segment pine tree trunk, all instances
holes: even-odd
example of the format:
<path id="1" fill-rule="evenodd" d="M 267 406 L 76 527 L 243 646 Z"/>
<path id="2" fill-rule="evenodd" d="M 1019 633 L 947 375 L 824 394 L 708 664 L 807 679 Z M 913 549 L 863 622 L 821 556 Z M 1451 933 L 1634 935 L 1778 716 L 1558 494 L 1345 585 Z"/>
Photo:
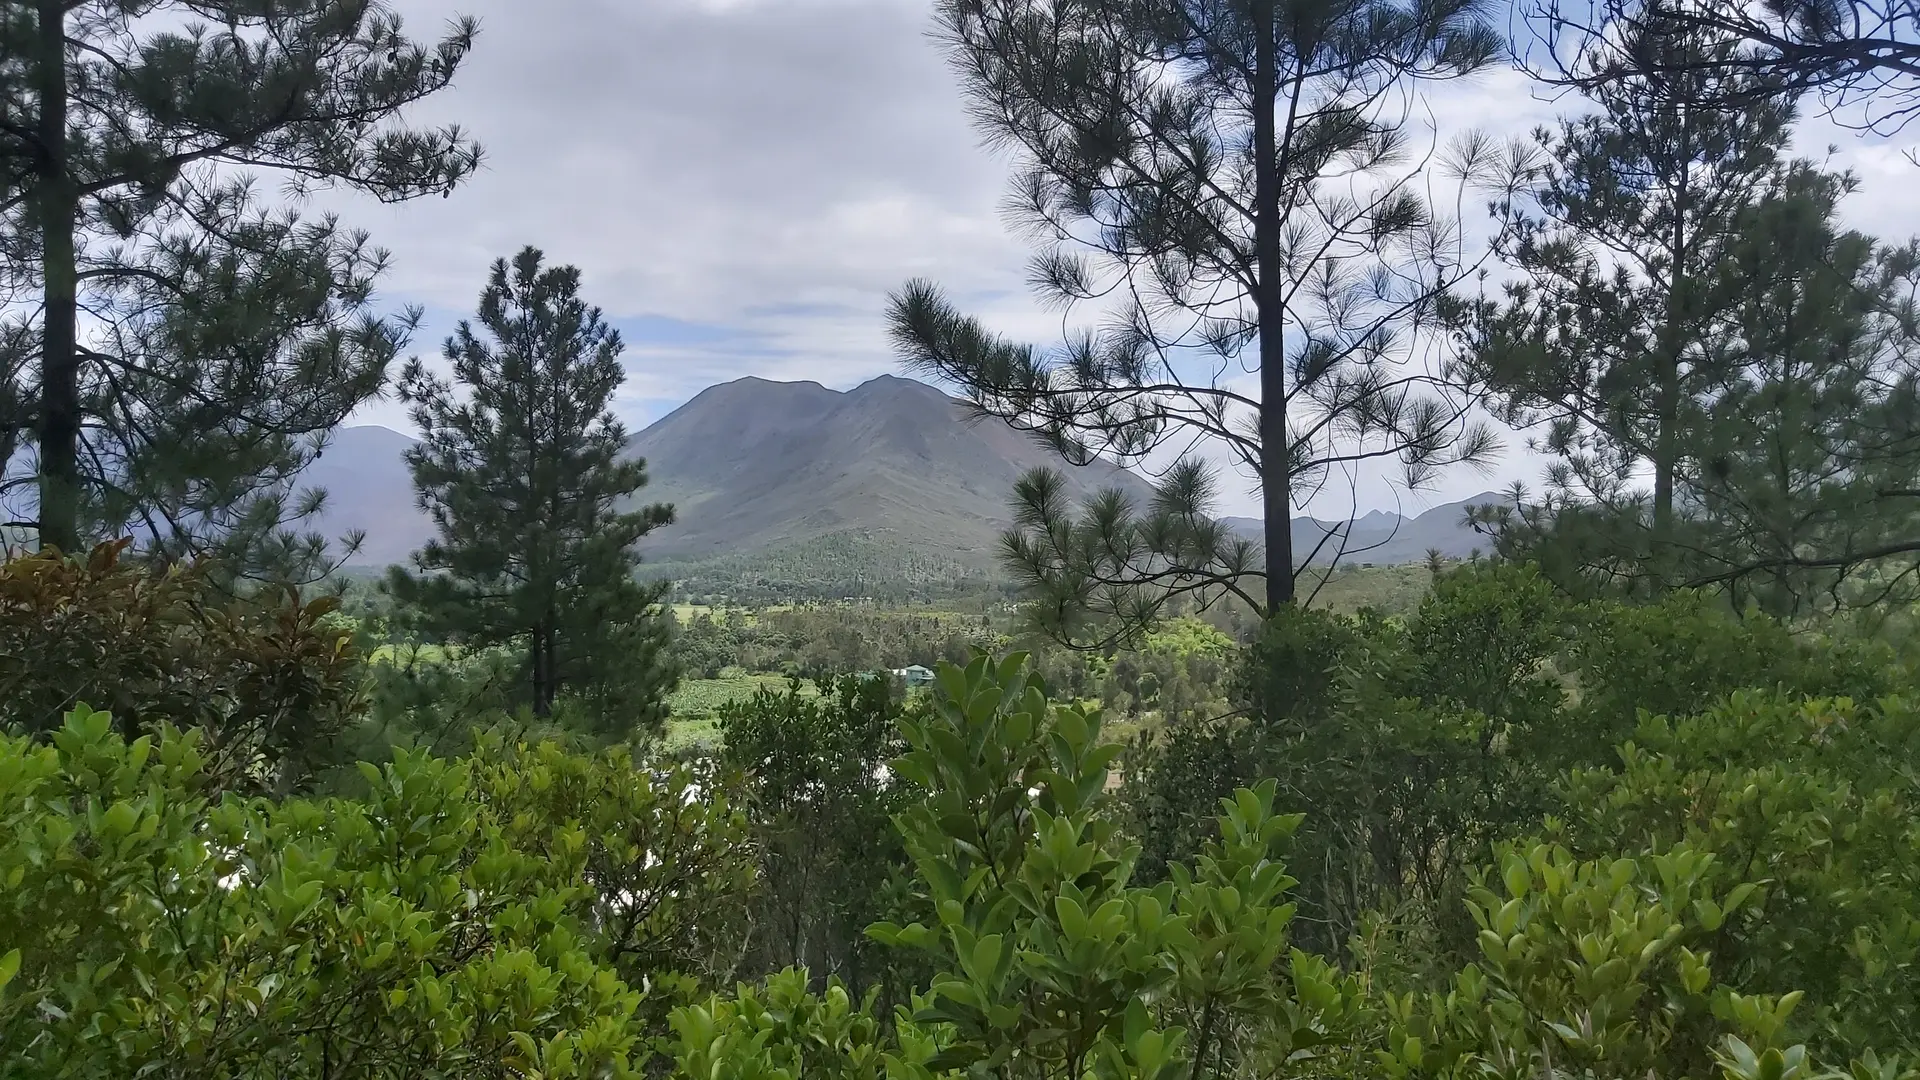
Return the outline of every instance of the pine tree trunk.
<path id="1" fill-rule="evenodd" d="M 42 242 L 43 332 L 38 429 L 38 544 L 71 552 L 80 547 L 79 522 L 81 413 L 79 399 L 80 364 L 77 349 L 77 270 L 74 232 L 78 201 L 67 158 L 67 77 L 65 57 L 63 0 L 38 0 L 39 55 L 34 59 L 39 106 L 37 180 L 35 196 Z"/>
<path id="2" fill-rule="evenodd" d="M 1684 270 L 1679 264 L 1679 255 L 1684 238 L 1682 226 L 1676 221 L 1674 232 L 1675 265 L 1672 286 L 1669 293 L 1666 323 L 1662 329 L 1659 362 L 1661 366 L 1658 389 L 1658 429 L 1655 442 L 1653 513 L 1654 556 L 1664 557 L 1672 537 L 1675 481 L 1678 453 L 1679 400 L 1681 392 L 1682 313 Z"/>
<path id="3" fill-rule="evenodd" d="M 1677 439 L 1679 384 L 1678 360 L 1671 351 L 1664 349 L 1659 394 L 1659 431 L 1657 435 L 1654 469 L 1653 524 L 1655 556 L 1663 556 L 1672 537 Z"/>
<path id="4" fill-rule="evenodd" d="M 1294 602 L 1293 554 L 1291 540 L 1291 480 L 1285 397 L 1283 285 L 1280 269 L 1280 182 L 1275 107 L 1278 90 L 1278 63 L 1274 38 L 1274 12 L 1271 0 L 1260 0 L 1255 4 L 1256 42 L 1252 92 L 1255 153 L 1255 307 L 1259 321 L 1261 474 L 1268 615 Z"/>
<path id="5" fill-rule="evenodd" d="M 535 716 L 544 719 L 551 715 L 555 693 L 553 670 L 552 628 L 548 623 L 535 628 L 531 645 L 531 660 L 533 672 L 533 692 L 532 711 Z"/>
<path id="6" fill-rule="evenodd" d="M 1660 563 L 1672 553 L 1676 476 L 1680 451 L 1679 415 L 1682 392 L 1682 367 L 1686 329 L 1690 315 L 1690 267 L 1688 253 L 1687 214 L 1691 211 L 1688 169 L 1692 153 L 1690 102 L 1676 102 L 1681 115 L 1680 142 L 1676 159 L 1669 293 L 1659 352 L 1658 424 L 1655 447 L 1653 513 L 1653 551 L 1655 572 L 1662 586 L 1669 576 Z"/>

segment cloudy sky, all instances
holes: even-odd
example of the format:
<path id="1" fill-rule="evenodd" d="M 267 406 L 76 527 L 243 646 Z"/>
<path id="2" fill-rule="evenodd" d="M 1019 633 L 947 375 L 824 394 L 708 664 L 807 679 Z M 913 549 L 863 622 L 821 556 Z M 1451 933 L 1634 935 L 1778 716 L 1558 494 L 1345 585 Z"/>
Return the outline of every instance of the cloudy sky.
<path id="1" fill-rule="evenodd" d="M 455 87 L 419 108 L 415 120 L 460 122 L 486 145 L 485 169 L 451 197 L 391 207 L 327 198 L 394 255 L 385 301 L 424 306 L 428 315 L 415 351 L 431 355 L 456 320 L 471 311 L 490 261 L 530 243 L 583 270 L 584 290 L 624 333 L 629 377 L 618 408 L 636 430 L 708 385 L 744 376 L 814 380 L 841 390 L 897 367 L 881 320 L 887 292 L 915 275 L 935 279 L 964 307 L 1008 335 L 1043 343 L 1059 338 L 1060 318 L 1029 305 L 1022 283 L 1028 250 L 998 214 L 1009 162 L 983 148 L 965 119 L 955 80 L 931 40 L 928 0 L 392 0 L 415 36 L 435 34 L 455 13 L 479 18 L 482 34 Z M 1864 182 L 1850 214 L 1885 237 L 1920 231 L 1920 171 L 1899 155 L 1906 142 L 1865 142 L 1848 133 L 1810 124 L 1800 141 L 1821 155 L 1830 141 Z M 1443 133 L 1470 125 L 1515 135 L 1552 116 L 1556 108 L 1512 72 L 1500 71 L 1435 94 L 1429 107 Z M 1409 508 L 1471 494 L 1535 472 L 1517 457 L 1491 477 L 1465 474 L 1409 501 Z M 369 406 L 355 421 L 406 426 L 397 405 Z M 1392 495 L 1370 482 L 1362 506 L 1390 504 Z M 1229 511 L 1244 512 L 1250 503 L 1236 492 Z"/>

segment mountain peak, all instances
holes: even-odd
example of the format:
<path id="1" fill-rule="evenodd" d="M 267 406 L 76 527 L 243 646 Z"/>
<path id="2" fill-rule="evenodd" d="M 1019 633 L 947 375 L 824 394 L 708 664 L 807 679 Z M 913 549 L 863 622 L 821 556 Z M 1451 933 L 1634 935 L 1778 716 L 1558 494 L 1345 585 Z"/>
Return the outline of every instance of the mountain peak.
<path id="1" fill-rule="evenodd" d="M 930 558 L 991 570 L 1011 517 L 1009 503 L 1016 478 L 1034 466 L 1063 464 L 1051 452 L 1004 424 L 972 417 L 950 394 L 929 383 L 886 373 L 842 392 L 813 381 L 784 382 L 751 376 L 711 386 L 629 439 L 628 454 L 646 459 L 651 480 L 638 499 L 676 505 L 676 523 L 646 538 L 642 552 L 650 559 L 689 559 L 770 551 L 823 541 L 877 542 L 905 559 Z M 327 488 L 331 496 L 322 529 L 330 535 L 364 528 L 369 540 L 361 558 L 378 563 L 401 561 L 433 532 L 417 506 L 402 455 L 412 438 L 382 426 L 343 427 L 303 481 Z M 1465 527 L 1457 502 L 1405 517 L 1377 510 L 1358 521 L 1348 559 L 1380 562 L 1417 561 L 1432 546 L 1457 555 L 1482 542 Z M 1115 485 L 1144 497 L 1149 487 L 1138 475 L 1103 462 L 1083 468 L 1061 467 L 1071 503 Z M 1297 546 L 1304 527 L 1316 543 L 1324 530 L 1304 519 L 1295 523 Z M 1259 538 L 1258 522 L 1231 518 L 1228 525 Z M 1495 501 L 1492 492 L 1467 502 Z"/>
<path id="2" fill-rule="evenodd" d="M 748 376 L 705 387 L 687 403 L 711 397 L 727 398 L 744 396 L 765 397 L 775 396 L 832 395 L 838 394 L 815 381 L 778 381 L 755 376 Z"/>
<path id="3" fill-rule="evenodd" d="M 989 566 L 1010 518 L 1009 499 L 1015 479 L 1032 466 L 1058 463 L 1049 452 L 1008 432 L 971 426 L 946 392 L 917 380 L 882 374 L 842 393 L 812 383 L 761 383 L 764 394 L 701 395 L 631 439 L 630 452 L 646 458 L 654 480 L 643 496 L 676 504 L 676 524 L 647 542 L 650 550 L 668 557 L 760 550 L 855 533 Z M 1106 466 L 1069 472 L 1088 490 L 1136 478 Z"/>
<path id="4" fill-rule="evenodd" d="M 870 397 L 887 398 L 908 396 L 927 399 L 950 400 L 950 396 L 937 387 L 921 381 L 888 374 L 882 374 L 866 381 L 846 393 L 848 397 Z"/>
<path id="5" fill-rule="evenodd" d="M 383 425 L 362 425 L 344 426 L 335 430 L 329 440 L 327 451 L 357 452 L 362 449 L 397 446 L 404 448 L 419 441 L 413 436 Z"/>
<path id="6" fill-rule="evenodd" d="M 715 385 L 719 387 L 755 387 L 782 388 L 807 391 L 826 389 L 821 383 L 811 380 L 773 380 L 759 376 L 749 375 Z"/>

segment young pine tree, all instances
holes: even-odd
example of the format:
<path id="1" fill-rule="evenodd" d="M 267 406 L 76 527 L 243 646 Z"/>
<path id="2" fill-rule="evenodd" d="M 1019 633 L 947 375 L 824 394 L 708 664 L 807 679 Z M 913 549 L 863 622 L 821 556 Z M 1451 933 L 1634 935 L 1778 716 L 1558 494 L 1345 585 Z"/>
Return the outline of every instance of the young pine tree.
<path id="1" fill-rule="evenodd" d="M 575 267 L 542 268 L 542 252 L 529 246 L 511 261 L 497 259 L 477 310 L 481 333 L 464 320 L 443 349 L 461 393 L 414 358 L 403 373 L 400 391 L 424 437 L 407 457 L 421 503 L 440 533 L 412 558 L 414 571 L 393 567 L 388 586 L 427 630 L 461 644 L 521 643 L 526 649 L 529 702 L 536 716 L 549 717 L 562 690 L 586 701 L 600 730 L 613 734 L 659 723 L 675 675 L 663 658 L 668 629 L 656 610 L 661 590 L 637 582 L 635 544 L 653 529 L 672 522 L 672 508 L 661 504 L 622 510 L 646 481 L 644 461 L 622 458 L 627 433 L 607 408 L 623 377 L 620 337 L 578 294 L 580 274 Z"/>

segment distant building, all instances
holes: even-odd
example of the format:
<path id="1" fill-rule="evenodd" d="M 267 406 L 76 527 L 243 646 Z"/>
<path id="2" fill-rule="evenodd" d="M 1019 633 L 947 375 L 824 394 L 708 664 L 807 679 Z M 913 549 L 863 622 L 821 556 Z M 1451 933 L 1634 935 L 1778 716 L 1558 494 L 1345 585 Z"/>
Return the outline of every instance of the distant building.
<path id="1" fill-rule="evenodd" d="M 910 687 L 924 685 L 933 681 L 934 677 L 934 672 L 926 667 L 918 665 L 911 665 L 904 668 L 895 670 L 893 674 L 901 679 Z"/>

